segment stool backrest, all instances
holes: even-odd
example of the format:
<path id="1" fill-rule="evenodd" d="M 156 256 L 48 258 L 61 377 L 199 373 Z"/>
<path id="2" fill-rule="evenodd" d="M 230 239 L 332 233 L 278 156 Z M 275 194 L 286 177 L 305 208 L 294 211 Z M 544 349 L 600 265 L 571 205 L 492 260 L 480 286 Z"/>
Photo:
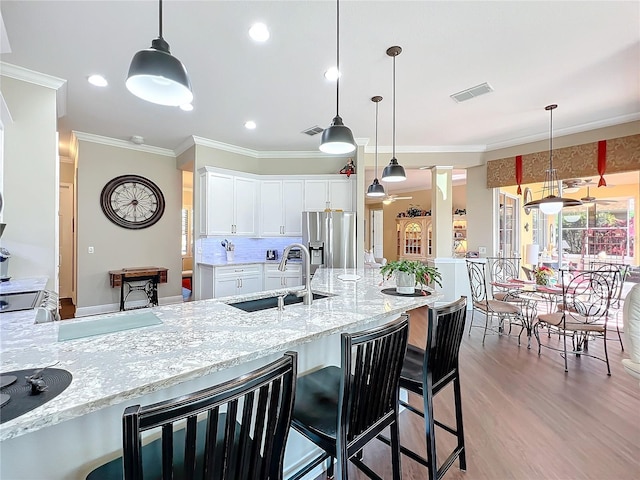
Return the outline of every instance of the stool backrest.
<path id="1" fill-rule="evenodd" d="M 423 370 L 423 386 L 431 385 L 434 393 L 438 391 L 440 385 L 444 386 L 457 374 L 459 353 L 462 338 L 466 319 L 467 298 L 463 295 L 459 300 L 443 306 L 429 309 L 429 322 L 427 328 L 427 334 Z"/>
<path id="2" fill-rule="evenodd" d="M 381 327 L 358 333 L 343 333 L 341 339 L 342 366 L 343 376 L 340 387 L 341 391 L 339 403 L 338 435 L 348 443 L 360 441 L 366 443 L 369 439 L 366 433 L 372 431 L 379 433 L 373 426 L 382 423 L 387 423 L 396 418 L 398 407 L 399 380 L 408 340 L 408 315 L 404 314 L 400 318 Z"/>
<path id="3" fill-rule="evenodd" d="M 288 351 L 282 358 L 264 367 L 232 380 L 210 388 L 144 407 L 138 405 L 126 408 L 123 417 L 123 442 L 124 478 L 128 480 L 149 478 L 152 473 L 143 471 L 142 433 L 153 430 L 161 432 L 161 452 L 157 461 L 144 463 L 145 467 L 152 466 L 156 469 L 162 464 L 162 479 L 183 478 L 210 478 L 224 480 L 281 479 L 285 446 L 291 421 L 295 389 L 297 353 Z"/>

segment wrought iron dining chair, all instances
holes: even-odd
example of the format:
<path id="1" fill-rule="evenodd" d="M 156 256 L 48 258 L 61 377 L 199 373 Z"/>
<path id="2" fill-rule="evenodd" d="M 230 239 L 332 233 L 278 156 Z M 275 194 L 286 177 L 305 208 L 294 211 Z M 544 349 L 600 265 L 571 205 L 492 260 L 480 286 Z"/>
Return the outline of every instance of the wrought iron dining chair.
<path id="1" fill-rule="evenodd" d="M 538 320 L 534 327 L 534 334 L 538 342 L 538 354 L 541 355 L 541 347 L 547 348 L 561 352 L 564 359 L 565 372 L 568 372 L 568 355 L 573 353 L 576 357 L 587 356 L 599 359 L 607 364 L 607 375 L 611 375 L 607 347 L 607 315 L 611 301 L 613 286 L 614 271 L 603 270 L 589 271 L 562 272 L 562 301 L 557 312 L 539 315 Z M 563 341 L 560 348 L 549 343 L 545 344 L 540 343 L 539 329 L 542 325 L 554 327 L 560 332 Z M 589 351 L 589 341 L 598 337 L 603 338 L 604 358 Z M 567 347 L 567 337 L 571 337 L 572 347 L 569 351 Z"/>
<path id="2" fill-rule="evenodd" d="M 500 300 L 493 299 L 489 293 L 490 291 L 488 287 L 487 262 L 480 260 L 473 260 L 467 259 L 466 263 L 470 285 L 472 300 L 472 311 L 471 320 L 469 323 L 469 335 L 471 334 L 471 330 L 474 326 L 473 322 L 476 311 L 479 312 L 485 316 L 484 330 L 482 342 L 484 346 L 487 331 L 494 331 L 493 322 L 495 316 L 498 320 L 497 333 L 501 335 L 504 331 L 504 321 L 507 320 L 510 328 L 512 322 L 522 326 L 521 308 L 516 304 Z"/>
<path id="3" fill-rule="evenodd" d="M 619 342 L 621 346 L 621 350 L 624 351 L 624 347 L 620 329 L 622 309 L 621 299 L 624 288 L 624 283 L 629 271 L 629 265 L 623 264 L 618 264 L 606 262 L 601 262 L 591 261 L 591 270 L 611 271 L 614 277 L 612 280 L 613 285 L 611 303 L 608 313 L 610 320 L 615 322 L 616 330 Z"/>
<path id="4" fill-rule="evenodd" d="M 409 411 L 424 418 L 426 443 L 426 458 L 401 444 L 401 453 L 428 468 L 429 480 L 441 479 L 457 458 L 462 471 L 466 470 L 466 453 L 464 439 L 461 392 L 458 356 L 465 325 L 467 298 L 463 296 L 458 300 L 447 305 L 428 309 L 428 315 L 412 315 L 412 321 L 427 320 L 425 349 L 411 344 L 408 345 L 400 379 L 400 388 L 422 397 L 423 410 L 416 408 L 407 401 L 400 400 L 400 405 Z M 445 387 L 453 383 L 453 395 L 456 423 L 455 428 L 435 420 L 433 398 Z M 458 443 L 439 469 L 436 454 L 436 426 L 455 436 Z M 379 436 L 383 441 L 390 443 L 388 438 Z"/>
<path id="5" fill-rule="evenodd" d="M 408 338 L 408 314 L 381 327 L 356 333 L 343 333 L 341 337 L 341 367 L 329 366 L 303 376 L 298 379 L 292 427 L 324 451 L 289 479 L 300 479 L 323 461 L 329 459 L 328 477 L 333 477 L 335 457 L 336 479 L 348 480 L 348 462 L 350 461 L 371 478 L 381 478 L 361 461 L 361 452 L 365 445 L 376 438 L 388 426 L 391 434 L 391 461 L 394 480 L 401 478 L 398 414 L 399 381 Z"/>
<path id="6" fill-rule="evenodd" d="M 281 359 L 243 376 L 210 388 L 148 406 L 137 405 L 126 408 L 123 417 L 123 456 L 99 467 L 88 475 L 87 480 L 110 479 L 141 480 L 145 478 L 179 479 L 254 480 L 281 480 L 283 476 L 284 451 L 290 428 L 296 386 L 297 356 L 296 352 L 287 352 Z M 155 434 L 162 437 L 143 446 L 143 435 Z"/>
<path id="7" fill-rule="evenodd" d="M 488 257 L 487 260 L 489 267 L 490 280 L 492 295 L 493 299 L 497 300 L 514 302 L 518 303 L 519 299 L 512 289 L 510 289 L 494 285 L 495 282 L 502 283 L 507 283 L 519 277 L 520 257 Z"/>

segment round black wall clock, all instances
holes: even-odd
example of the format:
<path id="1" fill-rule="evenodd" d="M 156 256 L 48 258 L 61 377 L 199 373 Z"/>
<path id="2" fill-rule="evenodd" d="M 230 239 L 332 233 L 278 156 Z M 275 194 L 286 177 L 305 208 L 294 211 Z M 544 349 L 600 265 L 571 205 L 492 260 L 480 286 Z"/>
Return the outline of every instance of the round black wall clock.
<path id="1" fill-rule="evenodd" d="M 137 175 L 122 175 L 113 179 L 106 184 L 101 193 L 100 199 L 102 210 L 109 220 L 119 226 L 129 229 L 143 229 L 155 224 L 163 215 L 165 207 L 165 201 L 162 193 L 158 186 L 148 179 Z"/>

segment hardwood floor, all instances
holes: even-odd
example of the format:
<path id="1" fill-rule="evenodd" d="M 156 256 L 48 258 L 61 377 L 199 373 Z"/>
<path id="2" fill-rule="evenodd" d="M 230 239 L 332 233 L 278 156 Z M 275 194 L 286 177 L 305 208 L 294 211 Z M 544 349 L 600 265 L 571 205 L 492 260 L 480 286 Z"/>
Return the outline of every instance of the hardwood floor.
<path id="1" fill-rule="evenodd" d="M 640 478 L 640 386 L 637 380 L 625 373 L 621 365 L 621 358 L 627 358 L 616 341 L 608 343 L 612 375 L 608 378 L 604 362 L 588 357 L 569 357 L 569 372 L 565 374 L 563 358 L 556 352 L 544 349 L 539 357 L 534 339 L 531 350 L 526 349 L 526 339 L 519 348 L 516 337 L 491 335 L 482 347 L 482 329 L 473 329 L 471 336 L 464 335 L 460 358 L 465 438 L 467 454 L 467 471 L 461 472 L 456 460 L 444 478 L 448 480 L 628 480 Z M 401 415 L 400 431 L 402 443 L 425 453 L 422 420 L 405 410 Z M 364 461 L 386 479 L 391 479 L 389 447 L 376 441 L 365 447 Z M 436 419 L 454 426 L 452 390 L 450 386 L 436 396 L 434 403 Z M 436 432 L 439 465 L 454 447 L 453 437 L 437 427 Z M 403 479 L 427 479 L 426 469 L 404 456 L 402 460 Z M 349 473 L 351 480 L 368 478 L 351 464 Z M 410 342 L 420 344 L 421 332 L 412 324 Z M 589 344 L 591 350 L 602 349 L 602 339 Z M 544 334 L 541 341 L 558 341 L 556 335 L 549 338 Z"/>

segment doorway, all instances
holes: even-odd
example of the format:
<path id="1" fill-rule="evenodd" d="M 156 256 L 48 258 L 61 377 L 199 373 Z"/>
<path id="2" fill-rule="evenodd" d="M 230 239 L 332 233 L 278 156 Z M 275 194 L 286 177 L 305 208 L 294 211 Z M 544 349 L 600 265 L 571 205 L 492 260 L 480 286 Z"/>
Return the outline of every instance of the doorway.
<path id="1" fill-rule="evenodd" d="M 72 183 L 60 183 L 59 188 L 59 264 L 58 268 L 59 272 L 59 299 L 67 298 L 74 299 L 75 273 L 75 260 L 73 252 L 73 236 L 74 224 L 73 220 L 74 204 L 74 187 Z"/>

